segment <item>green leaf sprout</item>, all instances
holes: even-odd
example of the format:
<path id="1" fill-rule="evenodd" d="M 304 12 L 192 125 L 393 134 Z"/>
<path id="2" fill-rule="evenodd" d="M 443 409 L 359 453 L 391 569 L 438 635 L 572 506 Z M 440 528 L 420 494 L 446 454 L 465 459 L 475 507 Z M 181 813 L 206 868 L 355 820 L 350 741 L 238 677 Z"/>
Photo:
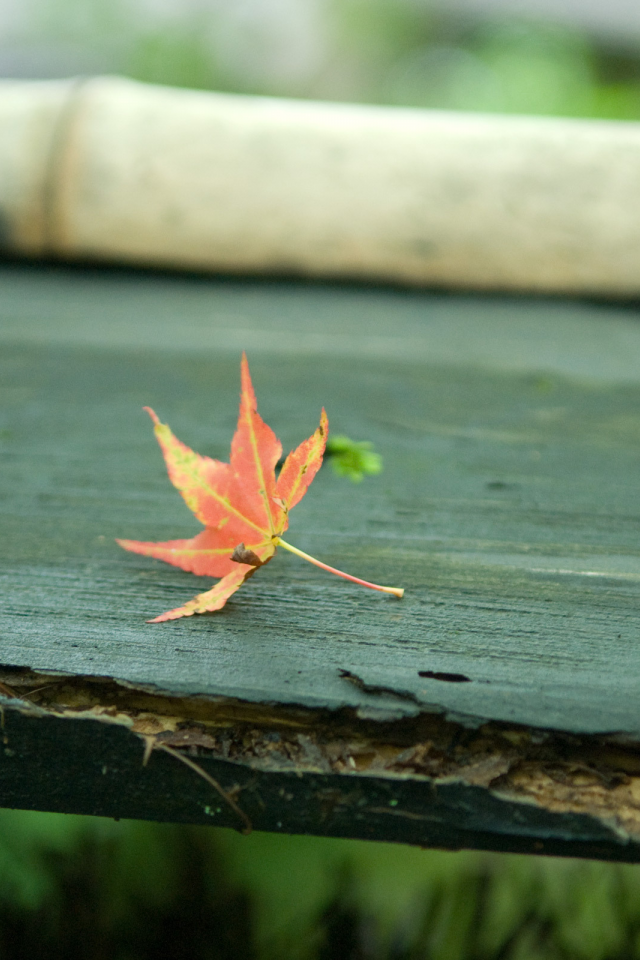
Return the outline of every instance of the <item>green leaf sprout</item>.
<path id="1" fill-rule="evenodd" d="M 330 459 L 334 472 L 340 476 L 347 477 L 356 483 L 361 482 L 365 475 L 375 475 L 382 472 L 383 465 L 381 456 L 375 452 L 373 444 L 367 441 L 354 441 L 343 435 L 330 435 L 326 449 L 326 456 Z"/>

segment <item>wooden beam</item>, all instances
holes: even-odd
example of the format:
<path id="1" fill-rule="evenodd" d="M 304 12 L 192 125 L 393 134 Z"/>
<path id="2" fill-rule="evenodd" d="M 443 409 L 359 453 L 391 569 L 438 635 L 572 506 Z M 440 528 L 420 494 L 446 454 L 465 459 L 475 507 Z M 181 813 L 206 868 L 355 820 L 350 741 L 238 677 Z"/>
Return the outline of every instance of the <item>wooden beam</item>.
<path id="1" fill-rule="evenodd" d="M 2 603 L 0 654 L 6 740 L 0 766 L 3 805 L 234 825 L 345 836 L 365 836 L 431 845 L 490 847 L 636 860 L 640 830 L 639 673 L 640 509 L 636 486 L 640 461 L 640 327 L 634 310 L 586 304 L 442 297 L 386 291 L 7 266 L 0 273 L 0 496 Z M 382 475 L 354 486 L 325 467 L 292 517 L 289 540 L 327 562 L 378 582 L 394 582 L 407 588 L 404 601 L 364 591 L 282 554 L 254 577 L 220 614 L 153 626 L 146 619 L 185 600 L 210 582 L 118 549 L 115 536 L 156 539 L 186 536 L 197 527 L 169 482 L 141 405 L 152 404 L 181 438 L 203 453 L 226 459 L 237 410 L 239 350 L 247 346 L 261 411 L 289 448 L 310 432 L 324 403 L 333 430 L 375 443 L 386 464 Z M 232 805 L 179 757 L 193 761 L 231 793 Z M 155 747 L 143 768 L 144 745 Z"/>

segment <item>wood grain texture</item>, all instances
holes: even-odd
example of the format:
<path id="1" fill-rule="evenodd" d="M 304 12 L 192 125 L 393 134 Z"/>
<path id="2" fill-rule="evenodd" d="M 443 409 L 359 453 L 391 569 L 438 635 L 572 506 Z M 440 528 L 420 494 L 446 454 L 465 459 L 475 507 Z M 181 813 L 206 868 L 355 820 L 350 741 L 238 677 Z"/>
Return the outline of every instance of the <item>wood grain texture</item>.
<path id="1" fill-rule="evenodd" d="M 435 712 L 472 728 L 488 720 L 579 734 L 618 733 L 635 742 L 640 736 L 640 325 L 636 309 L 589 304 L 456 298 L 348 288 L 168 278 L 5 266 L 0 273 L 0 607 L 0 662 L 79 676 L 103 676 L 171 694 L 328 709 L 353 708 L 359 717 L 385 721 Z M 212 582 L 119 550 L 114 537 L 161 540 L 192 535 L 199 528 L 170 484 L 142 406 L 150 403 L 183 441 L 204 454 L 226 459 L 237 413 L 241 345 L 247 346 L 261 413 L 289 449 L 312 431 L 323 403 L 334 431 L 373 441 L 384 459 L 384 474 L 353 486 L 324 467 L 292 517 L 288 540 L 326 562 L 371 580 L 406 587 L 403 601 L 359 589 L 281 552 L 218 614 L 153 626 L 145 620 L 185 601 Z M 446 682 L 432 674 L 460 675 L 470 682 Z"/>

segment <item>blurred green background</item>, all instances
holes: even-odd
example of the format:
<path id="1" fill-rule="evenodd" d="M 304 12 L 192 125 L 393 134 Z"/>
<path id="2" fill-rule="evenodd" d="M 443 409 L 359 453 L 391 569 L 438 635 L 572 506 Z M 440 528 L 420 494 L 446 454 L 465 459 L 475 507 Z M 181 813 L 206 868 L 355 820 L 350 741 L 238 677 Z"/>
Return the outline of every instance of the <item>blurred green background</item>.
<path id="1" fill-rule="evenodd" d="M 0 76 L 51 77 L 80 73 L 120 73 L 144 81 L 206 89 L 465 110 L 629 119 L 640 118 L 640 6 L 636 0 L 610 0 L 605 6 L 594 0 L 290 0 L 73 0 L 0 0 Z"/>
<path id="2" fill-rule="evenodd" d="M 474 853 L 448 853 L 358 842 L 263 835 L 242 838 L 227 831 L 0 810 L 0 958 L 54 957 L 123 960 L 150 958 L 305 958 L 357 960 L 535 960 L 626 960 L 640 956 L 640 874 L 637 867 Z M 119 73 L 144 81 L 204 89 L 432 108 L 640 120 L 640 3 L 554 3 L 429 3 L 424 0 L 101 0 L 0 0 L 0 77 L 53 78 L 76 74 Z"/>
<path id="3" fill-rule="evenodd" d="M 355 841 L 259 834 L 242 837 L 232 831 L 0 810 L 0 956 L 15 960 L 62 957 L 68 960 L 179 960 L 244 960 L 499 960 L 624 960 L 640 955 L 640 884 L 635 866 L 469 852 L 453 853 Z"/>

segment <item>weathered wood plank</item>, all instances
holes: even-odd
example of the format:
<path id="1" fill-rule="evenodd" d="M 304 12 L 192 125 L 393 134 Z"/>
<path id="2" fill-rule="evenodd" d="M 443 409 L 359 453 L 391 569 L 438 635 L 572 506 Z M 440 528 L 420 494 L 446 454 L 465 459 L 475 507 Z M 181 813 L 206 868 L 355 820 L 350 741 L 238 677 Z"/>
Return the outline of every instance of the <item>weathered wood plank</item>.
<path id="1" fill-rule="evenodd" d="M 382 770 L 364 775 L 346 775 L 298 764 L 273 763 L 273 768 L 230 761 L 202 751 L 196 763 L 230 793 L 242 813 L 242 818 L 206 782 L 165 753 L 157 751 L 143 768 L 140 743 L 124 726 L 24 712 L 24 707 L 7 711 L 4 755 L 0 763 L 0 789 L 4 805 L 60 812 L 224 826 L 244 831 L 248 822 L 253 829 L 391 841 L 452 849 L 473 848 L 639 862 L 640 844 L 630 842 L 607 823 L 583 813 L 549 811 L 534 804 L 518 802 L 474 784 L 455 778 L 437 785 L 417 775 L 391 777 Z"/>
<path id="2" fill-rule="evenodd" d="M 581 735 L 624 734 L 630 742 L 640 738 L 640 499 L 640 327 L 635 309 L 584 304 L 443 297 L 387 291 L 5 267 L 0 274 L 0 498 L 2 603 L 0 662 L 79 677 L 101 676 L 171 695 L 351 712 L 353 723 L 438 715 L 471 728 L 488 721 Z M 366 592 L 280 554 L 220 614 L 153 626 L 144 620 L 187 599 L 209 582 L 116 548 L 116 535 L 155 540 L 188 535 L 195 524 L 169 482 L 141 405 L 152 404 L 180 437 L 202 452 L 226 459 L 237 410 L 239 352 L 248 348 L 261 411 L 288 448 L 310 432 L 324 403 L 334 430 L 374 442 L 386 461 L 384 473 L 356 488 L 324 468 L 292 518 L 289 540 L 326 561 L 376 581 L 406 586 L 403 602 Z M 459 675 L 469 682 L 448 682 L 433 675 Z"/>

